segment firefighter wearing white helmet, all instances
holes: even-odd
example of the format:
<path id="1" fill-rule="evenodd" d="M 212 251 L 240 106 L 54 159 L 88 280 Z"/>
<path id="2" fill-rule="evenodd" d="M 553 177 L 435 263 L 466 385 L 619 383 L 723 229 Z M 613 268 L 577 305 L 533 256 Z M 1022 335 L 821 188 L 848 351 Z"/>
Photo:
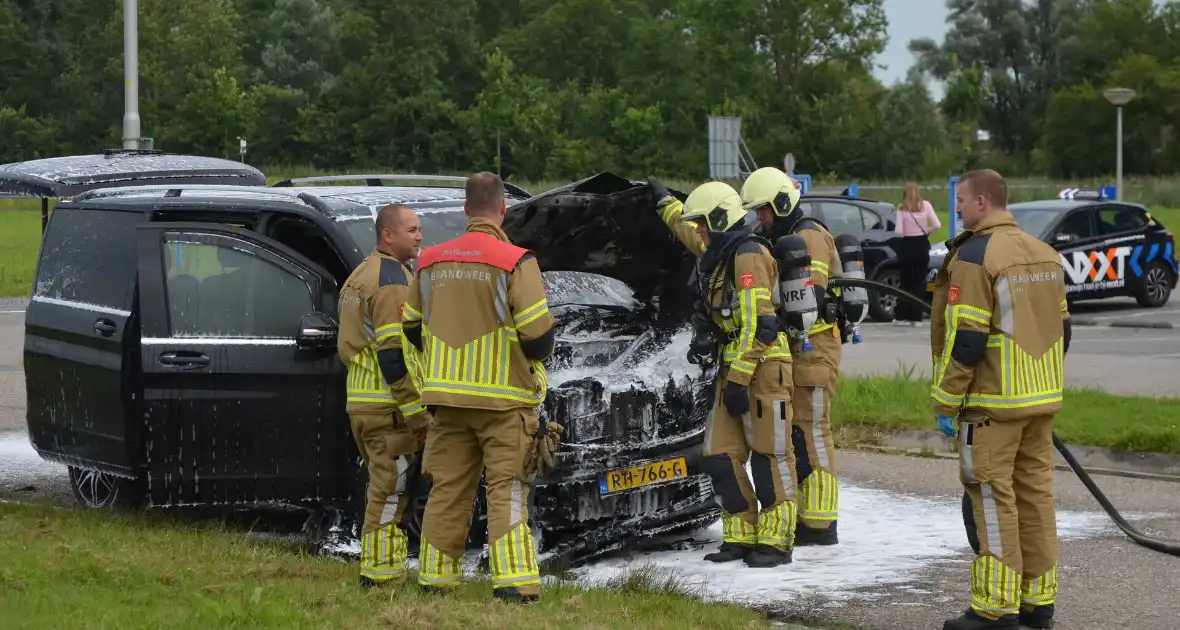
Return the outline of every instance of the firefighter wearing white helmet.
<path id="1" fill-rule="evenodd" d="M 712 479 L 716 500 L 722 509 L 723 541 L 719 549 L 704 558 L 717 563 L 742 560 L 750 567 L 775 567 L 792 561 L 797 484 L 793 478 L 794 460 L 789 434 L 792 386 L 791 356 L 787 337 L 778 324 L 774 289 L 778 280 L 777 264 L 765 240 L 752 234 L 757 226 L 755 214 L 744 209 L 738 192 L 723 182 L 709 182 L 693 190 L 683 205 L 657 181 L 649 180 L 656 194 L 657 209 L 666 225 L 698 258 L 693 280 L 698 293 L 695 346 L 699 348 L 702 331 L 714 357 L 720 357 L 711 410 L 707 418 L 702 467 Z M 753 482 L 744 470 L 750 459 Z"/>
<path id="2" fill-rule="evenodd" d="M 830 300 L 825 300 L 829 277 L 840 274 L 841 263 L 833 236 L 820 221 L 805 217 L 798 205 L 801 195 L 794 181 L 782 170 L 765 166 L 753 172 L 743 185 L 741 193 L 744 209 L 756 212 L 764 234 L 773 242 L 786 235 L 797 234 L 805 240 L 811 259 L 812 281 L 816 290 L 821 316 L 809 330 L 806 338 L 811 348 L 793 348 L 793 393 L 792 437 L 796 458 L 796 471 L 800 484 L 796 545 L 837 545 L 838 485 L 836 475 L 835 448 L 830 427 L 829 413 L 837 382 L 842 355 L 842 341 Z"/>

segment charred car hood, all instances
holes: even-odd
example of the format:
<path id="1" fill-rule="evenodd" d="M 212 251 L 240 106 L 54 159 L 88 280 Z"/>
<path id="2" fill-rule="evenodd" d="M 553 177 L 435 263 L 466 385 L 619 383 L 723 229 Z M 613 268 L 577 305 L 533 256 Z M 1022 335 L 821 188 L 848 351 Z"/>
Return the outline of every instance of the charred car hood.
<path id="1" fill-rule="evenodd" d="M 686 320 L 690 304 L 686 284 L 695 259 L 664 225 L 655 207 L 657 200 L 649 184 L 626 179 L 611 173 L 601 173 L 577 182 L 552 190 L 511 206 L 506 213 L 503 228 L 514 244 L 532 250 L 544 271 L 582 271 L 617 279 L 632 287 L 636 299 L 658 309 L 662 323 L 670 325 Z M 672 191 L 682 201 L 685 193 Z"/>
<path id="2" fill-rule="evenodd" d="M 565 430 L 554 480 L 586 484 L 588 492 L 597 493 L 596 475 L 609 468 L 632 465 L 636 461 L 665 458 L 701 442 L 711 376 L 685 359 L 690 332 L 686 322 L 691 313 L 687 280 L 695 257 L 671 235 L 654 206 L 656 201 L 650 185 L 603 173 L 525 200 L 509 208 L 502 226 L 512 242 L 535 253 L 545 276 L 551 311 L 556 319 L 558 334 L 553 355 L 546 363 L 550 389 L 542 410 L 545 420 L 560 423 Z"/>

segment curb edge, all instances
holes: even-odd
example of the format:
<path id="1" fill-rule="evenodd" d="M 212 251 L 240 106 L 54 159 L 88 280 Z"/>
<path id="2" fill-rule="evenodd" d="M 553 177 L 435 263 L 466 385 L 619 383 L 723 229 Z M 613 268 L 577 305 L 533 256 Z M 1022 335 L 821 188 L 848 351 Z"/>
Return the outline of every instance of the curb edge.
<path id="1" fill-rule="evenodd" d="M 888 455 L 894 455 L 911 457 L 916 456 L 929 457 L 948 460 L 957 460 L 959 455 L 949 452 L 943 452 L 923 453 L 921 449 L 864 444 L 855 446 L 854 450 L 870 451 Z M 1113 476 L 1149 480 L 1180 483 L 1180 475 L 1173 475 L 1126 470 L 1083 466 L 1087 473 L 1094 475 Z M 1054 468 L 1059 471 L 1072 472 L 1071 468 L 1066 464 L 1055 462 Z"/>

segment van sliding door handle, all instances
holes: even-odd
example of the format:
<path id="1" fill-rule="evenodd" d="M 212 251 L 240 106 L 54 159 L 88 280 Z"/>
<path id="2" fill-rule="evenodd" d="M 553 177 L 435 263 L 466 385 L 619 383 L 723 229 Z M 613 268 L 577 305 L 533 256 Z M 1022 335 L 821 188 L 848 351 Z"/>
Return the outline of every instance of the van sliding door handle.
<path id="1" fill-rule="evenodd" d="M 179 352 L 165 352 L 158 357 L 158 361 L 163 365 L 184 369 L 194 369 L 206 367 L 210 364 L 210 359 L 206 354 Z"/>
<path id="2" fill-rule="evenodd" d="M 94 328 L 95 332 L 103 336 L 108 337 L 114 334 L 117 330 L 117 326 L 111 319 L 101 318 L 94 323 Z"/>

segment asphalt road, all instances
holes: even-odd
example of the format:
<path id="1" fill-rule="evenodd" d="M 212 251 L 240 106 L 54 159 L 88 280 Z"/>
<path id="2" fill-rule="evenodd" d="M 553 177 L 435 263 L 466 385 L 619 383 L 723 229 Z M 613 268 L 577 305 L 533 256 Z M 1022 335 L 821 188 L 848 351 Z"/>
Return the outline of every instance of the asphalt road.
<path id="1" fill-rule="evenodd" d="M 1074 326 L 1070 349 L 1066 359 L 1066 380 L 1068 385 L 1097 387 L 1116 394 L 1152 396 L 1180 396 L 1180 300 L 1159 309 L 1139 309 L 1132 300 L 1108 300 L 1091 304 L 1079 303 L 1070 312 L 1082 325 Z M 908 369 L 924 375 L 930 375 L 931 361 L 929 353 L 930 329 L 928 320 L 916 328 L 892 324 L 862 323 L 862 344 L 846 344 L 842 368 L 845 373 L 860 374 L 891 373 Z M 1120 326 L 1132 324 L 1152 324 L 1158 322 L 1173 323 L 1173 328 L 1133 328 Z"/>
<path id="2" fill-rule="evenodd" d="M 1115 298 L 1074 303 L 1070 309 L 1071 315 L 1081 322 L 1091 321 L 1099 325 L 1108 325 L 1114 322 L 1121 322 L 1125 324 L 1145 325 L 1155 323 L 1171 324 L 1174 329 L 1180 330 L 1180 298 L 1174 295 L 1165 306 L 1157 308 L 1142 308 L 1131 298 Z"/>
<path id="3" fill-rule="evenodd" d="M 1059 570 L 1060 593 L 1057 605 L 1057 628 L 1066 630 L 1128 628 L 1139 630 L 1172 629 L 1180 626 L 1173 603 L 1180 600 L 1180 559 L 1140 547 L 1110 524 L 1100 536 L 1062 542 Z M 821 593 L 809 608 L 796 612 L 814 617 L 819 609 L 817 622 L 883 630 L 941 628 L 941 621 L 958 615 L 969 603 L 970 551 L 932 565 L 910 583 L 873 589 L 862 599 L 840 601 L 839 607 L 825 607 Z M 856 485 L 924 497 L 956 499 L 961 496 L 956 461 L 843 452 L 838 462 L 841 477 Z M 1123 514 L 1150 515 L 1132 523 L 1147 534 L 1180 541 L 1180 483 L 1100 476 L 1094 480 Z M 1058 510 L 1098 510 L 1098 504 L 1072 472 L 1059 472 L 1054 483 Z M 898 545 L 907 545 L 924 538 L 921 531 L 897 531 Z"/>

